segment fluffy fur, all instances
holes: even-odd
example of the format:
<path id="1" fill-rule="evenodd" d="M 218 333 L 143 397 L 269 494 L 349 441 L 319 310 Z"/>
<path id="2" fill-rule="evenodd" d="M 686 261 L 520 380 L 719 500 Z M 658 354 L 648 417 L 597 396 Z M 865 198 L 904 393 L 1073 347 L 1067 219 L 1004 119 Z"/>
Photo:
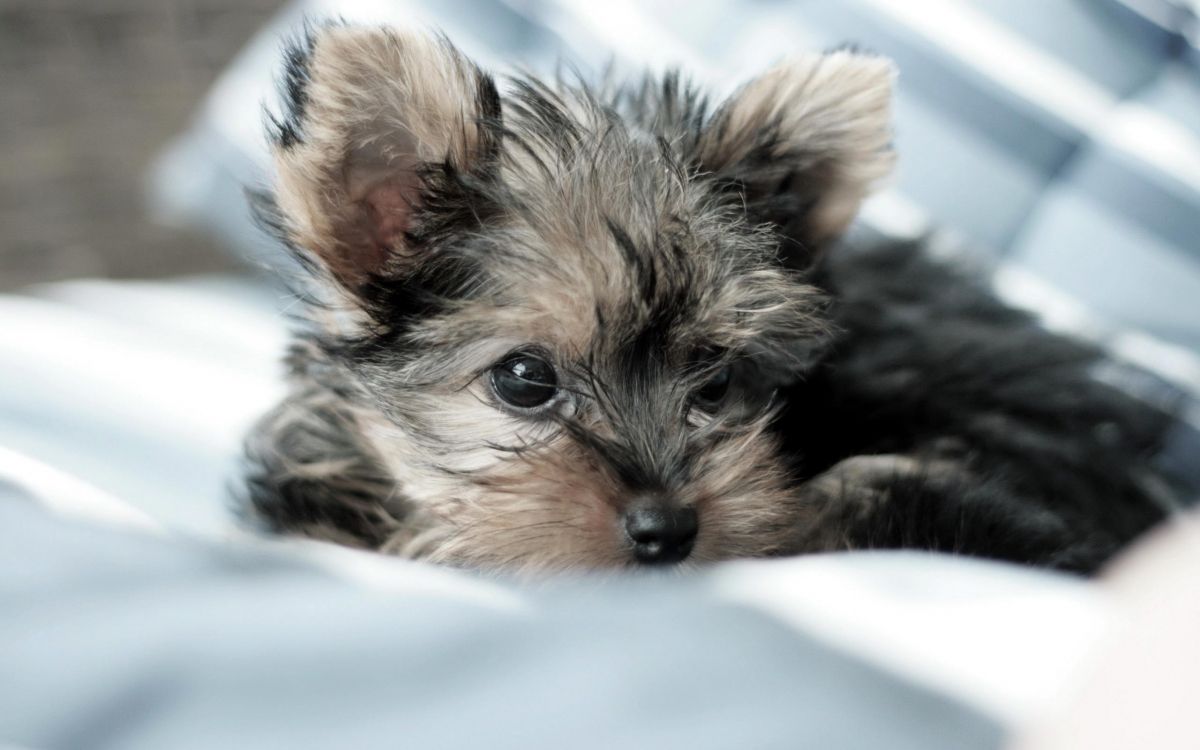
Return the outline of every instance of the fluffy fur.
<path id="1" fill-rule="evenodd" d="M 306 315 L 289 357 L 291 392 L 250 437 L 247 509 L 264 527 L 451 565 L 512 571 L 631 566 L 637 560 L 625 519 L 633 503 L 695 512 L 699 527 L 683 563 L 861 547 L 916 546 L 1088 571 L 1164 514 L 1148 459 L 1156 449 L 1165 419 L 1090 377 L 1098 352 L 1042 331 L 1027 317 L 1000 306 L 976 282 L 929 260 L 917 244 L 855 249 L 833 245 L 867 193 L 891 168 L 889 109 L 892 67 L 879 58 L 843 51 L 797 59 L 762 75 L 716 107 L 674 73 L 623 87 L 516 78 L 503 91 L 445 41 L 393 30 L 325 25 L 288 49 L 284 113 L 271 127 L 278 178 L 275 194 L 256 196 L 260 216 L 304 264 Z M 497 395 L 492 373 L 515 352 L 533 353 L 554 368 L 558 387 L 551 402 L 535 410 L 513 408 Z M 697 398 L 725 375 L 729 386 L 713 404 Z"/>

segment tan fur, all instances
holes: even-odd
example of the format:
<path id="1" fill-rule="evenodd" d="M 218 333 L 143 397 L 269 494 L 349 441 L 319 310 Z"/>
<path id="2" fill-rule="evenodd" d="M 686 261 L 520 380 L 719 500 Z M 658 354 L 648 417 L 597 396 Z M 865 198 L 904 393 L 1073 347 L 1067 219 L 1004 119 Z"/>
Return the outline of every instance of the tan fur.
<path id="1" fill-rule="evenodd" d="M 729 120 L 719 139 L 714 137 L 703 144 L 705 163 L 715 170 L 742 159 L 755 144 L 754 135 L 763 126 L 775 122 L 785 137 L 780 146 L 810 152 L 830 169 L 829 187 L 813 210 L 811 228 L 818 243 L 842 232 L 857 213 L 862 201 L 893 170 L 895 154 L 890 150 L 892 86 L 896 73 L 894 65 L 884 58 L 839 51 L 824 55 L 806 55 L 781 65 L 754 80 L 732 96 L 722 113 Z"/>
<path id="2" fill-rule="evenodd" d="M 633 565 L 618 519 L 625 500 L 623 487 L 567 440 L 551 439 L 540 449 L 519 458 L 500 458 L 471 482 L 452 487 L 438 487 L 420 505 L 426 531 L 417 535 L 400 529 L 382 550 L 395 554 L 456 566 L 502 570 L 520 575 L 544 570 L 621 568 Z M 700 515 L 700 532 L 691 561 L 697 563 L 792 552 L 793 541 L 810 518 L 786 487 L 786 477 L 775 465 L 774 443 L 759 428 L 712 454 L 698 472 L 696 482 L 679 492 L 684 503 L 695 507 Z"/>

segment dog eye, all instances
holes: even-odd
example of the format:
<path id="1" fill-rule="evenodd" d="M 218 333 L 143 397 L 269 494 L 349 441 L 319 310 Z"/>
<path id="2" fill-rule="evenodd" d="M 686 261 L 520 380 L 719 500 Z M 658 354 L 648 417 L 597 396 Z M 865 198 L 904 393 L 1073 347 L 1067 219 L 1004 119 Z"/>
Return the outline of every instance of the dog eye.
<path id="1" fill-rule="evenodd" d="M 551 400 L 557 392 L 557 377 L 552 365 L 537 356 L 521 353 L 512 356 L 492 368 L 491 379 L 493 390 L 501 400 L 515 407 L 526 409 L 537 407 Z"/>
<path id="2" fill-rule="evenodd" d="M 717 406 L 724 398 L 729 390 L 732 374 L 732 367 L 727 365 L 720 369 L 703 385 L 694 393 L 694 400 L 698 407 L 710 409 Z"/>

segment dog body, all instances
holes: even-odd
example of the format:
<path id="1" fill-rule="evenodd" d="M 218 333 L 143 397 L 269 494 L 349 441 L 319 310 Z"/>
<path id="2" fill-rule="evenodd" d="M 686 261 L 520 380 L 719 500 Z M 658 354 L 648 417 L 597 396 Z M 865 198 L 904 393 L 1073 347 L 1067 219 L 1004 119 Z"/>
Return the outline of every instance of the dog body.
<path id="1" fill-rule="evenodd" d="M 291 393 L 251 437 L 248 509 L 268 528 L 453 565 L 513 571 L 667 565 L 862 547 L 913 547 L 945 550 L 1089 571 L 1164 514 L 1148 458 L 1157 447 L 1166 419 L 1093 378 L 1098 352 L 1040 329 L 1029 317 L 1003 307 L 973 280 L 930 260 L 917 244 L 854 249 L 835 243 L 869 190 L 890 171 L 890 63 L 844 51 L 794 61 L 764 74 L 715 108 L 676 75 L 599 88 L 520 77 L 504 92 L 444 41 L 394 31 L 328 26 L 289 48 L 285 112 L 272 126 L 279 181 L 274 197 L 259 197 L 259 213 L 305 265 L 306 319 L 289 356 Z"/>

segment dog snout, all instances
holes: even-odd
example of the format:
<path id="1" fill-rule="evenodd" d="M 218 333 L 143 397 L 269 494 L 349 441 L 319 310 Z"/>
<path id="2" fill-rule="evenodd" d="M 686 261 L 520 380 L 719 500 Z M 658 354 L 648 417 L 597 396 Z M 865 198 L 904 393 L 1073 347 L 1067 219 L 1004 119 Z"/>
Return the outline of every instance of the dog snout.
<path id="1" fill-rule="evenodd" d="M 683 561 L 692 551 L 698 530 L 698 516 L 693 508 L 676 506 L 662 498 L 636 498 L 623 513 L 625 531 L 632 543 L 634 555 L 638 562 L 647 565 L 660 565 L 673 564 Z"/>

